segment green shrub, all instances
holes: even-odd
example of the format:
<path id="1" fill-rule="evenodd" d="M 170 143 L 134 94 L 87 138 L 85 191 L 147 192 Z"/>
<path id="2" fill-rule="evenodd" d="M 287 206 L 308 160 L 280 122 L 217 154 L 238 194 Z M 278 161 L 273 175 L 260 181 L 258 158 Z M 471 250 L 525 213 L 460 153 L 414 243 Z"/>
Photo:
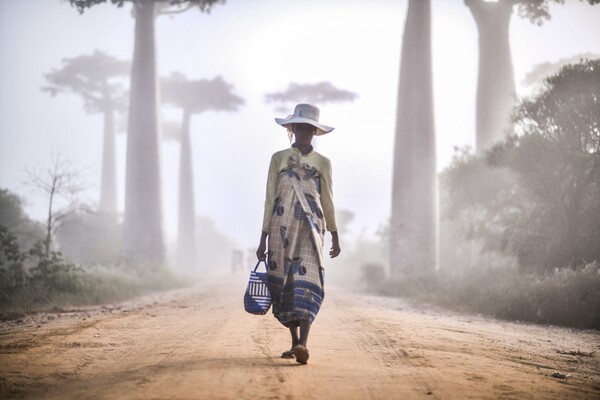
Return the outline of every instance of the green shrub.
<path id="1" fill-rule="evenodd" d="M 29 284 L 41 288 L 43 296 L 49 296 L 54 292 L 59 292 L 76 293 L 80 288 L 80 283 L 84 272 L 82 268 L 71 263 L 65 262 L 60 252 L 52 252 L 48 255 L 45 254 L 45 250 L 42 242 L 37 242 L 29 251 L 29 255 L 34 262 L 33 266 L 28 271 L 29 277 Z"/>
<path id="2" fill-rule="evenodd" d="M 185 286 L 185 281 L 166 268 L 159 266 L 137 265 L 130 263 L 109 267 L 99 265 L 83 267 L 64 260 L 61 252 L 51 252 L 47 256 L 43 243 L 38 241 L 28 252 L 21 252 L 16 236 L 0 224 L 0 314 L 11 315 L 16 312 L 27 312 L 71 306 L 99 304 L 124 300 L 143 294 Z"/>
<path id="3" fill-rule="evenodd" d="M 0 302 L 4 300 L 16 290 L 25 284 L 26 276 L 23 264 L 26 258 L 25 254 L 21 253 L 17 237 L 13 234 L 4 226 L 0 224 Z"/>

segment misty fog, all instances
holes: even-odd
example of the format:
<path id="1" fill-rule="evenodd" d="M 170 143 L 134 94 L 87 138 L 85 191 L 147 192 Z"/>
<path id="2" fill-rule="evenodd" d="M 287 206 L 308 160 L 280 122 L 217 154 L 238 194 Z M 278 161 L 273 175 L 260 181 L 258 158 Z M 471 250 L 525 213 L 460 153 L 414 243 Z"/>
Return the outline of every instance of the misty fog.
<path id="1" fill-rule="evenodd" d="M 207 271 L 225 275 L 253 267 L 263 213 L 267 172 L 271 154 L 291 145 L 287 133 L 273 121 L 292 113 L 295 103 L 312 102 L 321 108 L 321 121 L 337 128 L 314 141 L 315 149 L 332 160 L 334 196 L 343 251 L 341 257 L 327 261 L 328 276 L 334 284 L 379 287 L 390 273 L 390 227 L 394 154 L 399 111 L 398 96 L 408 2 L 387 0 L 231 1 L 215 5 L 208 14 L 193 8 L 183 13 L 157 16 L 145 32 L 155 31 L 154 54 L 145 53 L 134 61 L 135 22 L 129 2 L 121 8 L 108 3 L 86 8 L 82 14 L 66 0 L 2 1 L 0 10 L 0 188 L 20 197 L 28 226 L 18 228 L 34 237 L 42 237 L 48 214 L 48 192 L 40 189 L 53 177 L 46 172 L 67 159 L 63 172 L 76 175 L 77 191 L 65 183 L 65 194 L 55 198 L 56 223 L 53 247 L 71 263 L 89 265 L 121 265 L 123 253 L 141 262 L 160 260 L 171 269 L 196 276 Z M 440 192 L 427 196 L 441 219 L 436 229 L 440 246 L 436 269 L 459 275 L 481 267 L 538 273 L 574 264 L 562 250 L 544 264 L 505 251 L 512 244 L 493 246 L 506 239 L 493 236 L 496 226 L 480 226 L 507 216 L 472 202 L 481 187 L 461 186 L 469 168 L 482 173 L 477 182 L 493 179 L 509 192 L 517 187 L 519 170 L 493 171 L 483 176 L 483 153 L 493 142 L 476 139 L 478 130 L 494 130 L 495 141 L 509 129 L 501 122 L 482 123 L 477 104 L 480 46 L 474 2 L 431 0 L 431 46 L 433 173 L 440 173 Z M 544 78 L 557 73 L 562 65 L 600 56 L 600 7 L 576 1 L 549 5 L 550 18 L 539 24 L 514 11 L 507 20 L 511 69 L 506 90 L 484 92 L 504 122 L 517 101 L 540 92 Z M 140 224 L 135 232 L 124 232 L 127 189 L 137 194 L 130 206 Z M 156 121 L 152 141 L 146 137 L 128 138 L 135 131 L 145 132 Z M 156 87 L 144 83 L 144 75 L 156 74 Z M 495 108 L 493 101 L 503 96 L 511 99 Z M 19 242 L 25 248 L 34 242 L 21 235 Z M 137 187 L 126 189 L 126 175 Z M 146 171 L 139 165 L 152 165 L 156 173 Z M 386 289 L 386 293 L 399 294 L 403 289 Z M 132 159 L 153 161 L 149 164 L 133 163 Z M 153 105 L 153 92 L 163 100 Z M 102 180 L 111 175 L 112 184 Z M 160 216 L 151 222 L 149 214 Z M 143 242 L 142 249 L 130 250 Z"/>

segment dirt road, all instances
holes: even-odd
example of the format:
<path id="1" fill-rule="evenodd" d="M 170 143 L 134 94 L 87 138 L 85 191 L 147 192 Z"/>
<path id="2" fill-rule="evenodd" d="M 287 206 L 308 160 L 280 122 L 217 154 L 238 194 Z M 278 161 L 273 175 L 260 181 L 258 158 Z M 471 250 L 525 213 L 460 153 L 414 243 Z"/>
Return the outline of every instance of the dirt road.
<path id="1" fill-rule="evenodd" d="M 253 316 L 243 312 L 242 301 L 245 278 L 240 275 L 227 283 L 221 280 L 193 288 L 139 299 L 125 304 L 93 308 L 60 314 L 44 314 L 18 322 L 3 322 L 0 327 L 0 398 L 89 399 L 560 399 L 600 399 L 600 333 L 502 322 L 429 310 L 424 312 L 405 305 L 401 300 L 360 295 L 328 286 L 324 305 L 314 325 L 308 346 L 311 352 L 308 366 L 278 357 L 289 346 L 287 332 L 272 316 Z"/>

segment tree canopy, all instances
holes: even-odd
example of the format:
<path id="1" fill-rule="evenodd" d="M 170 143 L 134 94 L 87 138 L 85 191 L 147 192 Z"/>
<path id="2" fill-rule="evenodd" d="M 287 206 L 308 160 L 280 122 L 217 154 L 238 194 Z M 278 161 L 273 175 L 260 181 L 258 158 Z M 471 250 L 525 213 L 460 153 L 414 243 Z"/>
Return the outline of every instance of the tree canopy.
<path id="1" fill-rule="evenodd" d="M 600 54 L 597 54 L 588 52 L 586 53 L 578 54 L 570 57 L 562 58 L 555 62 L 545 62 L 535 65 L 526 75 L 522 83 L 535 89 L 540 89 L 545 78 L 556 73 L 563 67 L 569 64 L 573 64 L 585 59 L 591 59 L 600 58 Z"/>
<path id="2" fill-rule="evenodd" d="M 17 195 L 5 189 L 0 188 L 0 224 L 10 228 L 12 228 L 20 223 L 27 217 L 23 208 L 23 199 Z"/>
<path id="3" fill-rule="evenodd" d="M 600 58 L 568 65 L 544 81 L 544 89 L 533 97 L 522 101 L 515 110 L 513 118 L 514 134 L 493 148 L 484 156 L 459 157 L 444 173 L 442 179 L 448 198 L 444 203 L 444 215 L 448 218 L 461 221 L 463 237 L 483 239 L 485 249 L 507 253 L 516 256 L 522 268 L 537 271 L 546 271 L 600 259 Z"/>
<path id="4" fill-rule="evenodd" d="M 85 110 L 91 113 L 106 111 L 108 106 L 114 110 L 125 110 L 128 99 L 128 95 L 124 80 L 129 76 L 130 66 L 129 62 L 118 59 L 96 49 L 92 55 L 84 55 L 73 58 L 63 58 L 61 69 L 54 69 L 49 73 L 44 75 L 49 85 L 42 87 L 42 90 L 54 96 L 60 93 L 72 93 L 80 95 L 84 99 Z"/>
<path id="5" fill-rule="evenodd" d="M 192 7 L 196 6 L 203 12 L 210 12 L 211 8 L 216 4 L 224 4 L 226 0 L 149 0 L 168 6 L 173 6 L 182 12 Z M 136 2 L 140 3 L 143 0 L 69 0 L 71 5 L 77 8 L 80 13 L 84 13 L 85 9 L 90 8 L 98 4 L 109 2 L 121 8 L 125 3 L 130 2 L 134 3 Z"/>
<path id="6" fill-rule="evenodd" d="M 244 100 L 232 92 L 232 86 L 224 81 L 222 77 L 218 76 L 211 80 L 207 79 L 189 80 L 183 74 L 174 72 L 168 77 L 162 79 L 162 100 L 166 103 L 182 108 L 191 114 L 201 113 L 209 110 L 220 111 L 236 111 L 240 105 L 244 104 Z"/>
<path id="7" fill-rule="evenodd" d="M 518 12 L 521 17 L 525 18 L 538 25 L 542 25 L 545 20 L 549 20 L 551 17 L 549 10 L 550 4 L 564 4 L 565 0 L 506 0 L 518 5 Z M 600 0 L 584 0 L 591 5 L 600 4 Z"/>
<path id="8" fill-rule="evenodd" d="M 271 103 L 280 104 L 306 102 L 318 105 L 327 103 L 350 102 L 354 101 L 358 96 L 356 93 L 335 87 L 332 83 L 325 81 L 314 84 L 306 84 L 290 83 L 286 90 L 279 92 L 269 93 L 265 95 L 265 102 L 269 104 Z"/>

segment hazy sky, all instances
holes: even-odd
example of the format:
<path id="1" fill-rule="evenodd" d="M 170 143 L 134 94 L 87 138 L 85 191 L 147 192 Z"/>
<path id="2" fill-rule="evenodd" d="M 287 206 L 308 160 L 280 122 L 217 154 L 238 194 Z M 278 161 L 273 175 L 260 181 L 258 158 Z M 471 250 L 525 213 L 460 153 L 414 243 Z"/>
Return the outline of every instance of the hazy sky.
<path id="1" fill-rule="evenodd" d="M 285 130 L 274 123 L 273 117 L 285 117 L 264 103 L 264 94 L 284 90 L 290 82 L 303 83 L 331 82 L 336 86 L 359 94 L 355 103 L 321 106 L 321 121 L 337 129 L 317 141 L 317 149 L 333 161 L 335 207 L 355 212 L 351 234 L 372 233 L 389 218 L 392 154 L 400 49 L 407 2 L 386 0 L 230 0 L 207 15 L 193 9 L 174 17 L 159 17 L 157 25 L 157 50 L 159 71 L 163 76 L 177 70 L 191 78 L 212 78 L 220 74 L 247 103 L 236 113 L 210 112 L 193 117 L 192 132 L 197 213 L 214 219 L 218 228 L 244 247 L 256 245 L 260 232 L 267 169 L 271 153 L 289 146 Z M 49 164 L 51 151 L 59 152 L 89 172 L 89 199 L 98 202 L 102 143 L 102 116 L 84 113 L 81 98 L 71 94 L 54 98 L 40 91 L 44 73 L 60 66 L 62 58 L 90 54 L 96 49 L 130 61 L 133 47 L 133 21 L 128 4 L 123 8 L 102 4 L 81 15 L 64 0 L 0 0 L 0 185 L 28 198 L 30 215 L 41 220 L 44 214 L 41 200 L 23 185 L 25 167 Z M 434 83 L 439 169 L 449 164 L 455 146 L 474 145 L 474 114 L 477 71 L 477 33 L 472 16 L 462 0 L 432 0 Z M 514 15 L 511 24 L 511 43 L 518 93 L 526 93 L 520 82 L 535 64 L 589 52 L 600 54 L 600 6 L 592 7 L 583 2 L 569 0 L 566 5 L 551 7 L 553 18 L 540 28 Z M 176 233 L 178 144 L 166 141 L 162 147 L 164 213 L 169 241 Z M 125 137 L 118 138 L 119 204 L 123 210 Z M 165 109 L 165 116 L 179 118 L 178 114 Z"/>

